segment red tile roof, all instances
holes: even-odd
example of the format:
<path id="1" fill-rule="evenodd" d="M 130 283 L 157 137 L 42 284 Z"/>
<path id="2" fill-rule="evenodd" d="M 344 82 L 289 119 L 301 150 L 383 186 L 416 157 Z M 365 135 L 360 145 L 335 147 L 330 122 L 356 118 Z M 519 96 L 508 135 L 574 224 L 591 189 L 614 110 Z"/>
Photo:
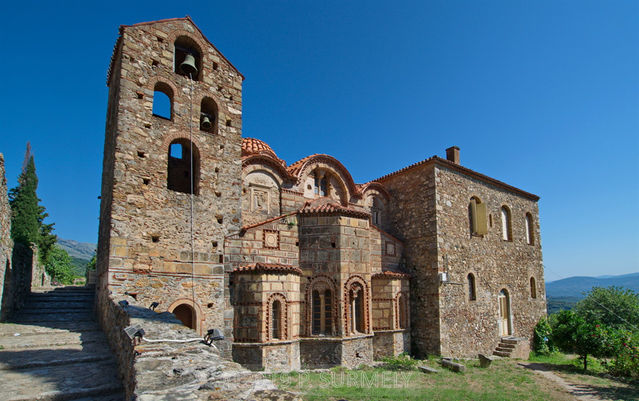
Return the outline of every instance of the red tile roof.
<path id="1" fill-rule="evenodd" d="M 272 263 L 264 263 L 258 262 L 238 267 L 233 270 L 232 273 L 275 273 L 292 274 L 303 275 L 302 271 L 300 268 L 289 265 L 280 264 Z"/>
<path id="2" fill-rule="evenodd" d="M 343 206 L 334 200 L 327 198 L 322 198 L 312 201 L 307 201 L 303 207 L 299 211 L 300 214 L 336 214 L 353 217 L 368 219 L 371 215 L 369 213 Z"/>
<path id="3" fill-rule="evenodd" d="M 270 146 L 264 142 L 258 139 L 254 138 L 243 138 L 242 141 L 241 153 L 243 157 L 251 155 L 260 154 L 267 155 L 279 160 L 276 154 Z"/>
<path id="4" fill-rule="evenodd" d="M 382 271 L 384 272 L 372 274 L 373 279 L 377 278 L 396 279 L 408 279 L 412 276 L 408 273 L 392 271 Z"/>

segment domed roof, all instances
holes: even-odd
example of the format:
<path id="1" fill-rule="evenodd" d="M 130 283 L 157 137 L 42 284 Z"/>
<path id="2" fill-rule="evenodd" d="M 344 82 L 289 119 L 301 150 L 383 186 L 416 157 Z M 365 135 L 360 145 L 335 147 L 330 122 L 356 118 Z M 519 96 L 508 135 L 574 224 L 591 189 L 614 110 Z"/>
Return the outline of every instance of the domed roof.
<path id="1" fill-rule="evenodd" d="M 267 155 L 279 160 L 279 159 L 275 153 L 269 145 L 262 141 L 254 138 L 243 138 L 241 150 L 242 157 L 259 154 L 263 155 Z"/>

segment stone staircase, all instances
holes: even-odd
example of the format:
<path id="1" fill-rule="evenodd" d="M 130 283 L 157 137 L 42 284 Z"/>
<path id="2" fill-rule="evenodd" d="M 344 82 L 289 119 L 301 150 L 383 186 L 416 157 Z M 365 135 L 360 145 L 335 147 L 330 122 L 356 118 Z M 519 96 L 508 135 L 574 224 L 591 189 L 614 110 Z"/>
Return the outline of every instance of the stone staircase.
<path id="1" fill-rule="evenodd" d="M 493 355 L 501 357 L 527 359 L 530 350 L 529 345 L 526 338 L 509 336 L 507 337 L 501 337 L 500 341 L 496 348 L 493 352 Z"/>
<path id="2" fill-rule="evenodd" d="M 24 400 L 48 400 L 121 401 L 125 398 L 122 385 L 118 377 L 116 361 L 112 355 L 105 337 L 96 322 L 93 313 L 94 289 L 68 286 L 32 293 L 27 302 L 10 323 L 0 323 L 0 399 L 13 401 Z"/>

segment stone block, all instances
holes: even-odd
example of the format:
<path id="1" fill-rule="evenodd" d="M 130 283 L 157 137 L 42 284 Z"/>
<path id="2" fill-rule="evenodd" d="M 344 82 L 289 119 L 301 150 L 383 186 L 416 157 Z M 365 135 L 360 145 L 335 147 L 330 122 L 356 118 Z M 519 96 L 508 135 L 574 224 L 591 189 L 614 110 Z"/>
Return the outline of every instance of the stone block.
<path id="1" fill-rule="evenodd" d="M 466 368 L 465 365 L 458 363 L 452 361 L 451 359 L 447 358 L 442 358 L 441 362 L 442 366 L 447 368 L 455 372 L 464 372 Z"/>

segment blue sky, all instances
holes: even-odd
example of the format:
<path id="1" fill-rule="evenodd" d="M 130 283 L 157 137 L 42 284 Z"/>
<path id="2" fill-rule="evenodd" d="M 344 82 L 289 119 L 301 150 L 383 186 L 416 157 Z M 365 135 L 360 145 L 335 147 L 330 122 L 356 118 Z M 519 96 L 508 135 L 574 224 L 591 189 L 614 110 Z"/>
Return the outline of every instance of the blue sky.
<path id="1" fill-rule="evenodd" d="M 4 2 L 3 6 L 1 82 L 0 150 L 5 156 L 9 186 L 15 186 L 27 140 L 32 142 L 40 182 L 39 193 L 59 236 L 86 242 L 96 242 L 105 113 L 107 100 L 106 72 L 119 25 L 189 15 L 207 36 L 245 76 L 243 95 L 243 135 L 264 139 L 289 164 L 311 153 L 328 153 L 343 162 L 357 182 L 365 182 L 435 154 L 443 157 L 445 147 L 459 145 L 463 165 L 541 196 L 540 207 L 543 252 L 548 281 L 572 275 L 620 274 L 639 271 L 639 6 L 638 1 L 387 1 L 101 2 Z"/>

